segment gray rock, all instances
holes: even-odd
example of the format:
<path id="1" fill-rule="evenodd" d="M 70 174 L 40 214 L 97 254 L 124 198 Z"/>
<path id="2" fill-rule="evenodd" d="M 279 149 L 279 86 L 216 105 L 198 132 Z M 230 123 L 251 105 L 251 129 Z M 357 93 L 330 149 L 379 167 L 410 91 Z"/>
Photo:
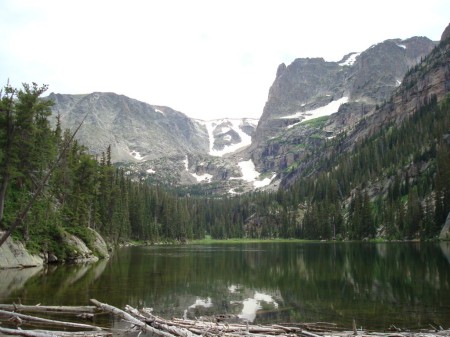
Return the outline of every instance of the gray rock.
<path id="1" fill-rule="evenodd" d="M 444 31 L 441 36 L 441 41 L 444 41 L 450 38 L 450 24 L 449 24 Z"/>
<path id="2" fill-rule="evenodd" d="M 293 161 L 303 165 L 302 161 L 307 154 L 309 145 L 320 145 L 330 138 L 341 133 L 353 130 L 358 123 L 376 110 L 376 106 L 388 100 L 400 85 L 406 72 L 432 51 L 436 43 L 424 37 L 414 37 L 406 40 L 392 39 L 376 44 L 359 54 L 353 53 L 347 54 L 340 62 L 328 62 L 321 58 L 307 58 L 297 59 L 287 66 L 282 64 L 278 67 L 275 79 L 270 89 L 268 99 L 253 138 L 252 144 L 248 151 L 260 172 L 274 171 L 285 175 Z M 304 118 L 298 115 L 324 106 L 347 96 L 347 103 L 342 105 L 329 117 L 327 124 L 315 130 L 298 123 Z M 293 115 L 297 118 L 285 118 Z"/>
<path id="3" fill-rule="evenodd" d="M 56 255 L 52 253 L 48 253 L 47 256 L 47 263 L 54 263 L 58 262 L 58 259 Z"/>
<path id="4" fill-rule="evenodd" d="M 0 248 L 0 269 L 9 268 L 20 268 L 27 267 L 42 266 L 44 262 L 42 258 L 36 255 L 31 255 L 26 249 L 24 245 L 21 242 L 15 241 L 10 236 Z M 4 233 L 0 232 L 0 237 Z"/>
<path id="5" fill-rule="evenodd" d="M 109 258 L 108 246 L 103 238 L 99 233 L 92 229 L 90 229 L 94 235 L 95 237 L 94 244 L 93 242 L 94 248 L 99 258 Z"/>
<path id="6" fill-rule="evenodd" d="M 440 233 L 439 238 L 441 240 L 450 240 L 450 211 L 447 217 L 444 225 Z"/>
<path id="7" fill-rule="evenodd" d="M 93 262 L 98 261 L 98 257 L 94 255 L 94 254 L 86 245 L 81 239 L 71 234 L 66 233 L 63 240 L 65 244 L 70 247 L 70 252 L 68 258 L 70 262 L 78 263 L 87 262 Z"/>

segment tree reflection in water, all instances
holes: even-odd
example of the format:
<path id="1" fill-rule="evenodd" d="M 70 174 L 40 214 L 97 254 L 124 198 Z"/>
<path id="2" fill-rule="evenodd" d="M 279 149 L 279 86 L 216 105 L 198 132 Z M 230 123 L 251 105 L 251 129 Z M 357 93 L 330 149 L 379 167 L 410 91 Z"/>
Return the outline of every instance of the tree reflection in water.
<path id="1" fill-rule="evenodd" d="M 156 314 L 166 317 L 198 317 L 203 315 L 230 314 L 258 323 L 305 322 L 325 321 L 334 322 L 349 328 L 354 318 L 359 326 L 371 329 L 386 329 L 392 325 L 413 329 L 439 325 L 450 328 L 450 243 L 433 244 L 429 243 L 261 243 L 199 246 L 164 246 L 123 248 L 108 260 L 89 266 L 59 266 L 52 270 L 42 270 L 30 276 L 27 282 L 22 281 L 23 286 L 15 288 L 8 286 L 8 282 L 0 282 L 0 291 L 3 301 L 13 301 L 19 297 L 27 304 L 43 303 L 50 305 L 87 305 L 91 297 L 119 307 L 129 304 L 136 307 L 153 307 Z"/>

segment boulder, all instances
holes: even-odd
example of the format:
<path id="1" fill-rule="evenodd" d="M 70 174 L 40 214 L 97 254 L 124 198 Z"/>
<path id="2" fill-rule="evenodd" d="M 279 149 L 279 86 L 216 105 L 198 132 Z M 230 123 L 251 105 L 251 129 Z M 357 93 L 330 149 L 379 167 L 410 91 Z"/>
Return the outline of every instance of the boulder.
<path id="1" fill-rule="evenodd" d="M 41 266 L 43 265 L 44 261 L 41 257 L 29 253 L 21 242 L 15 241 L 10 236 L 0 248 L 0 269 L 9 268 L 19 268 Z M 0 232 L 0 236 L 2 236 L 4 232 Z"/>
<path id="2" fill-rule="evenodd" d="M 94 235 L 95 236 L 94 245 L 93 249 L 94 249 L 99 258 L 109 258 L 108 246 L 103 238 L 99 233 L 92 229 L 90 229 Z"/>
<path id="3" fill-rule="evenodd" d="M 444 225 L 440 233 L 439 238 L 441 240 L 450 240 L 450 211 L 447 217 Z"/>
<path id="4" fill-rule="evenodd" d="M 71 248 L 69 254 L 68 261 L 75 263 L 92 262 L 98 261 L 98 257 L 94 255 L 94 254 L 86 245 L 81 239 L 74 235 L 66 233 L 64 240 L 64 244 Z"/>

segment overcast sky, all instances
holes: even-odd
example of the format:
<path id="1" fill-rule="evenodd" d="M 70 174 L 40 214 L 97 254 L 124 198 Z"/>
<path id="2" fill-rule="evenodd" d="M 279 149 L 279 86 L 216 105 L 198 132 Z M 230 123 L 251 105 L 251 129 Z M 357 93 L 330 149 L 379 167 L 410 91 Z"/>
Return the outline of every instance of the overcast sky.
<path id="1" fill-rule="evenodd" d="M 297 57 L 322 57 L 330 61 L 337 61 L 351 51 L 362 51 L 374 44 L 389 38 L 407 38 L 413 36 L 425 36 L 437 41 L 450 20 L 450 0 L 409 1 L 387 0 L 368 1 L 324 0 L 254 0 L 126 0 L 0 0 L 0 80 L 3 87 L 8 79 L 17 88 L 23 81 L 50 85 L 49 92 L 73 94 L 107 91 L 125 95 L 152 104 L 169 106 L 194 118 L 209 119 L 224 117 L 260 117 L 278 65 L 283 62 L 289 64 Z"/>

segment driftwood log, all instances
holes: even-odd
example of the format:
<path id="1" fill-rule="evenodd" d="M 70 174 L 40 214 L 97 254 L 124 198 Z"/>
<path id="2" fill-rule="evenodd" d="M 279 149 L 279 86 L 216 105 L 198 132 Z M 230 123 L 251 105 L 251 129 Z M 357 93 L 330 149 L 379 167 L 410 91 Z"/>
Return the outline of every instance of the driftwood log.
<path id="1" fill-rule="evenodd" d="M 112 336 L 111 332 L 101 331 L 92 331 L 78 332 L 60 331 L 38 330 L 28 330 L 12 329 L 0 327 L 0 333 L 8 335 L 12 335 L 28 337 L 101 337 Z"/>
<path id="2" fill-rule="evenodd" d="M 286 337 L 352 337 L 356 336 L 363 337 L 450 337 L 450 330 L 438 329 L 434 328 L 429 331 L 412 332 L 410 331 L 404 332 L 396 328 L 394 332 L 387 333 L 383 332 L 368 332 L 355 329 L 356 323 L 347 331 L 342 331 L 334 324 L 322 322 L 315 323 L 277 324 L 263 326 L 246 323 L 225 323 L 219 315 L 216 320 L 198 319 L 194 320 L 175 318 L 169 320 L 154 315 L 151 309 L 138 309 L 126 305 L 125 310 L 92 299 L 91 303 L 95 306 L 77 307 L 57 307 L 10 305 L 0 305 L 0 319 L 6 319 L 5 323 L 18 326 L 23 323 L 35 328 L 39 325 L 52 326 L 61 326 L 70 331 L 36 330 L 26 330 L 0 327 L 0 334 L 30 337 L 80 337 L 129 336 L 129 332 L 133 332 L 139 336 L 142 332 L 152 336 L 165 337 L 265 337 L 269 336 Z M 21 314 L 16 311 L 25 311 L 39 313 L 70 313 L 79 316 L 83 314 L 94 315 L 98 313 L 108 313 L 124 321 L 129 323 L 129 330 L 125 331 L 114 330 L 109 327 L 101 327 L 93 325 L 52 320 Z"/>
<path id="3" fill-rule="evenodd" d="M 16 325 L 20 325 L 23 323 L 32 323 L 44 325 L 49 326 L 59 326 L 77 329 L 101 330 L 102 329 L 96 326 L 78 323 L 68 322 L 48 319 L 44 318 L 36 317 L 8 311 L 0 310 L 0 316 L 8 317 L 10 320 L 19 323 Z"/>
<path id="4" fill-rule="evenodd" d="M 0 310 L 19 312 L 38 313 L 55 313 L 70 314 L 77 313 L 81 314 L 86 313 L 94 313 L 97 307 L 93 306 L 45 306 L 37 305 L 31 306 L 33 305 L 11 304 L 0 304 Z"/>

